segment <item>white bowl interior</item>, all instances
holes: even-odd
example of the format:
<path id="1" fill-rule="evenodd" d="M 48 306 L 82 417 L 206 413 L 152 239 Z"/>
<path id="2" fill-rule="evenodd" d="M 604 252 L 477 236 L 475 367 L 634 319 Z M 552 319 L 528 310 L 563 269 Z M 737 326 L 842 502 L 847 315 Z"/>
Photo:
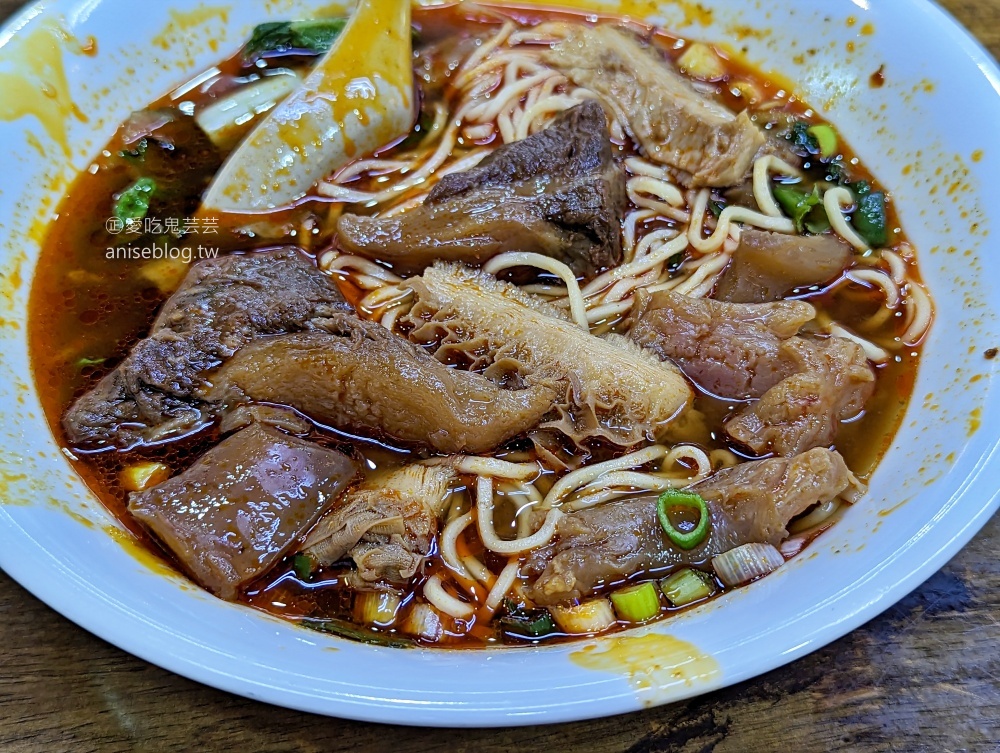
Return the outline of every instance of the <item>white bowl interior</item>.
<path id="1" fill-rule="evenodd" d="M 19 107 L 0 107 L 0 149 L 8 176 L 0 190 L 0 348 L 0 491 L 0 566 L 66 616 L 120 647 L 181 674 L 243 695 L 307 710 L 369 720 L 441 725 L 507 725 L 593 717 L 679 699 L 757 675 L 833 640 L 889 606 L 937 569 L 986 521 L 997 505 L 997 472 L 989 466 L 997 447 L 1000 406 L 994 397 L 996 366 L 982 352 L 1000 344 L 999 260 L 988 252 L 994 227 L 986 209 L 1000 199 L 1000 152 L 986 123 L 1000 122 L 1000 75 L 989 57 L 939 9 L 924 0 L 712 2 L 710 19 L 680 3 L 593 1 L 589 6 L 654 20 L 691 38 L 730 41 L 751 60 L 796 82 L 802 97 L 829 116 L 895 198 L 938 310 L 906 423 L 875 476 L 869 494 L 801 557 L 762 582 L 671 620 L 618 637 L 549 648 L 478 651 L 395 650 L 365 646 L 293 628 L 280 620 L 211 598 L 134 547 L 70 468 L 45 423 L 28 367 L 25 318 L 27 296 L 43 233 L 71 179 L 84 169 L 126 116 L 238 48 L 254 24 L 269 18 L 307 17 L 330 3 L 288 0 L 204 6 L 197 0 L 145 4 L 138 15 L 129 0 L 50 0 L 23 12 L 0 36 L 0 94 L 14 93 Z M 884 63 L 886 85 L 871 89 L 868 77 Z M 96 40 L 97 55 L 81 54 L 90 36 Z M 36 92 L 41 81 L 56 91 L 55 99 Z"/>

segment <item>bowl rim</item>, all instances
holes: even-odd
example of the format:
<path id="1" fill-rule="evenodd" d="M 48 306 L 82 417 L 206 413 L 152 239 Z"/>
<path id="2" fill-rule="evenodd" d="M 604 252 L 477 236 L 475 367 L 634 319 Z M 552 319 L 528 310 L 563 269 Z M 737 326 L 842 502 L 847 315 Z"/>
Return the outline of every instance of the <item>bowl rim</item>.
<path id="1" fill-rule="evenodd" d="M 192 680 L 254 700 L 263 701 L 306 712 L 321 713 L 360 721 L 424 726 L 493 727 L 574 721 L 608 716 L 642 708 L 635 696 L 593 697 L 584 702 L 549 708 L 543 717 L 519 717 L 503 710 L 492 716 L 480 710 L 472 719 L 468 710 L 430 707 L 419 710 L 432 718 L 423 719 L 414 714 L 390 719 L 399 710 L 386 699 L 374 699 L 369 703 L 332 702 L 329 698 L 318 702 L 303 695 L 295 696 L 239 674 L 218 671 L 180 653 L 163 653 L 158 642 L 144 642 L 142 634 L 123 632 L 115 618 L 136 618 L 123 605 L 110 602 L 81 580 L 75 600 L 65 600 L 65 589 L 46 567 L 38 567 L 38 556 L 43 555 L 54 570 L 70 575 L 50 553 L 27 535 L 0 505 L 0 530 L 16 533 L 0 550 L 0 567 L 31 594 L 88 632 L 152 664 Z M 863 604 L 855 603 L 835 621 L 788 650 L 775 653 L 752 669 L 727 674 L 724 678 L 671 695 L 671 702 L 728 686 L 775 669 L 816 650 L 841 637 L 888 609 L 939 570 L 981 529 L 1000 506 L 1000 489 L 993 487 L 971 514 L 950 522 L 949 535 L 921 545 L 922 564 L 891 579 L 891 585 L 876 592 Z M 941 29 L 976 66 L 1000 96 L 1000 67 L 984 46 L 933 0 L 909 0 L 915 10 L 938 22 Z M 983 475 L 1000 453 L 1000 432 L 982 451 L 973 470 L 954 491 L 953 500 L 969 493 L 973 485 L 986 485 Z M 9 18 L 0 29 L 0 48 L 9 43 L 25 23 L 52 6 L 47 0 L 37 0 Z M 422 649 L 430 654 L 443 652 L 435 649 Z"/>

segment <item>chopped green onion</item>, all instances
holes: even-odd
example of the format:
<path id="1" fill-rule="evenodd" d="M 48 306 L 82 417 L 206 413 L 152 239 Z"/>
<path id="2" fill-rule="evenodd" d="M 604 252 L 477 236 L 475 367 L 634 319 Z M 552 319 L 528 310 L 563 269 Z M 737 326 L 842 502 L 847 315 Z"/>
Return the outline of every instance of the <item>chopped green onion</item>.
<path id="1" fill-rule="evenodd" d="M 835 155 L 838 149 L 838 140 L 836 132 L 830 125 L 821 124 L 810 126 L 807 130 L 807 134 L 814 138 L 818 146 L 820 154 L 823 158 L 828 159 Z"/>
<path id="2" fill-rule="evenodd" d="M 708 536 L 710 524 L 710 513 L 704 499 L 696 493 L 674 489 L 668 489 L 661 494 L 657 502 L 657 513 L 660 524 L 666 534 L 675 545 L 684 550 L 690 550 L 701 544 Z M 688 507 L 698 510 L 699 516 L 697 524 L 690 530 L 685 532 L 677 529 L 671 522 L 668 515 L 668 510 L 674 507 Z"/>
<path id="3" fill-rule="evenodd" d="M 384 635 L 342 620 L 329 619 L 304 618 L 297 621 L 301 626 L 315 631 L 330 634 L 364 643 L 395 648 L 413 648 L 413 643 L 409 641 Z"/>
<path id="4" fill-rule="evenodd" d="M 511 600 L 506 600 L 505 605 L 505 614 L 499 618 L 498 623 L 504 632 L 520 637 L 535 638 L 550 634 L 556 630 L 554 621 L 549 611 L 537 609 L 524 609 Z"/>
<path id="5" fill-rule="evenodd" d="M 874 248 L 884 247 L 888 240 L 885 201 L 885 194 L 881 192 L 873 192 L 869 191 L 858 196 L 857 208 L 852 217 L 852 222 L 856 231 Z"/>
<path id="6" fill-rule="evenodd" d="M 714 200 L 710 200 L 708 204 L 708 208 L 711 213 L 717 218 L 719 218 L 726 207 L 727 206 L 725 202 Z"/>
<path id="7" fill-rule="evenodd" d="M 611 601 L 619 618 L 631 622 L 644 622 L 656 616 L 660 609 L 660 603 L 656 588 L 651 581 L 618 590 L 610 594 Z"/>
<path id="8" fill-rule="evenodd" d="M 144 219 L 149 211 L 151 198 L 156 189 L 156 182 L 150 178 L 141 178 L 119 194 L 114 207 L 114 213 L 115 217 L 125 223 Z"/>
<path id="9" fill-rule="evenodd" d="M 715 585 L 708 575 L 700 571 L 689 568 L 685 568 L 660 581 L 660 587 L 663 593 L 673 606 L 680 607 L 702 600 L 711 596 L 715 590 Z"/>
<path id="10" fill-rule="evenodd" d="M 284 54 L 291 52 L 316 55 L 328 52 L 346 24 L 345 18 L 298 21 L 271 22 L 258 25 L 254 30 L 242 53 L 244 65 L 252 63 L 262 56 Z"/>
<path id="11" fill-rule="evenodd" d="M 309 555 L 303 554 L 298 554 L 293 557 L 292 564 L 296 576 L 303 580 L 307 580 L 311 577 L 314 566 L 314 561 Z"/>
<path id="12" fill-rule="evenodd" d="M 813 232 L 822 232 L 829 227 L 829 222 L 822 204 L 822 198 L 819 191 L 818 186 L 814 186 L 811 192 L 807 192 L 799 187 L 791 185 L 776 185 L 773 190 L 775 198 L 785 212 L 794 222 L 797 231 L 801 233 L 805 228 Z"/>

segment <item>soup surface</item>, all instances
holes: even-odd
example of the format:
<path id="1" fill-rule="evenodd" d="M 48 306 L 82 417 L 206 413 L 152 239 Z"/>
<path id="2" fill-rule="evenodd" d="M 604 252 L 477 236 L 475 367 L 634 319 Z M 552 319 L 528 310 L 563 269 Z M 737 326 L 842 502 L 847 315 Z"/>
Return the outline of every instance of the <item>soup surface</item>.
<path id="1" fill-rule="evenodd" d="M 373 642 L 471 647 L 570 639 L 658 619 L 765 575 L 798 553 L 856 501 L 903 419 L 932 310 L 890 195 L 865 169 L 834 127 L 776 82 L 716 47 L 610 17 L 461 5 L 414 10 L 412 43 L 417 112 L 410 132 L 372 155 L 357 153 L 289 207 L 221 215 L 201 208 L 204 193 L 232 151 L 309 72 L 342 31 L 340 22 L 269 25 L 236 55 L 133 115 L 70 190 L 48 235 L 32 287 L 30 343 L 35 375 L 52 430 L 95 495 L 151 550 L 217 594 L 322 630 Z M 230 258 L 245 266 L 205 268 Z"/>

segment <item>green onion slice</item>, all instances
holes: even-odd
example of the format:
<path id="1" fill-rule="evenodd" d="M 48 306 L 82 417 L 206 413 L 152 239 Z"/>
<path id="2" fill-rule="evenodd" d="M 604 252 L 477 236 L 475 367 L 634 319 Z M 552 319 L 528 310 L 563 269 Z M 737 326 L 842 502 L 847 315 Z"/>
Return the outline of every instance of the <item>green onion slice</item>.
<path id="1" fill-rule="evenodd" d="M 660 600 L 655 586 L 650 581 L 618 590 L 610 594 L 610 598 L 617 614 L 621 619 L 631 622 L 643 622 L 651 619 L 660 612 Z"/>
<path id="2" fill-rule="evenodd" d="M 710 513 L 704 499 L 696 493 L 674 489 L 670 489 L 663 492 L 657 500 L 657 513 L 660 524 L 669 539 L 678 547 L 685 550 L 691 550 L 704 542 L 708 535 L 710 523 Z M 671 522 L 668 515 L 668 510 L 674 507 L 688 507 L 699 511 L 699 519 L 697 525 L 691 530 L 686 532 L 678 530 Z"/>
<path id="3" fill-rule="evenodd" d="M 815 139 L 819 147 L 820 153 L 823 158 L 831 158 L 837 153 L 838 147 L 838 140 L 836 132 L 832 127 L 826 124 L 812 125 L 807 129 L 807 133 Z"/>
<path id="4" fill-rule="evenodd" d="M 660 589 L 673 606 L 682 607 L 707 598 L 715 592 L 715 585 L 706 574 L 694 569 L 684 568 L 660 581 Z"/>

